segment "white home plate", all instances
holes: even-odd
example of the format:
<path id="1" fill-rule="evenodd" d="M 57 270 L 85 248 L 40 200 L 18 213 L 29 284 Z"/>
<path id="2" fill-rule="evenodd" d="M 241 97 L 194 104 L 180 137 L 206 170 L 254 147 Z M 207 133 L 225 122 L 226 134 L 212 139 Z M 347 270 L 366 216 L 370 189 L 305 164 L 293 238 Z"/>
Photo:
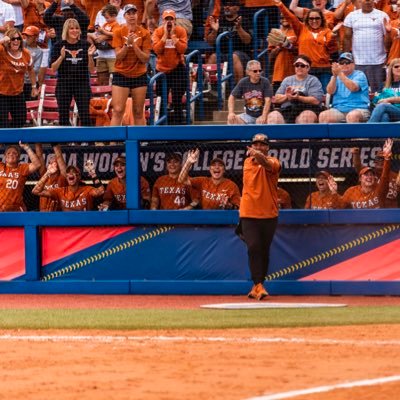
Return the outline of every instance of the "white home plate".
<path id="1" fill-rule="evenodd" d="M 289 303 L 267 302 L 246 302 L 244 303 L 229 303 L 211 304 L 201 305 L 200 308 L 223 309 L 251 309 L 274 308 L 311 308 L 330 307 L 328 308 L 337 307 L 346 307 L 346 304 L 319 303 Z"/>

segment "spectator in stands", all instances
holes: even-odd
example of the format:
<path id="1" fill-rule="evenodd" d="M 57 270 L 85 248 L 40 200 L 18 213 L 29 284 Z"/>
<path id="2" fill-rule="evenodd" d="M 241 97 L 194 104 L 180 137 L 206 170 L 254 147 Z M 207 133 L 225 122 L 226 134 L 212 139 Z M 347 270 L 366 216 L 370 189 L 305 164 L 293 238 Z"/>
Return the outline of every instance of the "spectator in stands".
<path id="1" fill-rule="evenodd" d="M 389 187 L 390 161 L 391 159 L 393 140 L 387 138 L 382 150 L 382 155 L 384 159 L 381 175 L 377 178 L 374 168 L 366 166 L 359 171 L 359 185 L 353 186 L 347 189 L 341 200 L 343 208 L 364 209 L 368 209 L 385 208 L 385 201 Z"/>
<path id="2" fill-rule="evenodd" d="M 167 98 L 170 91 L 171 92 L 172 100 L 171 108 L 174 110 L 168 114 L 168 123 L 171 125 L 178 125 L 185 124 L 183 113 L 183 109 L 182 98 L 185 93 L 187 85 L 187 80 L 186 69 L 184 63 L 184 54 L 187 48 L 187 34 L 185 29 L 176 25 L 176 13 L 172 10 L 165 10 L 162 16 L 163 24 L 156 29 L 152 36 L 153 46 L 153 50 L 157 57 L 156 68 L 157 72 L 162 72 L 166 74 L 167 88 Z M 161 84 L 157 86 L 157 94 L 161 97 Z"/>
<path id="3" fill-rule="evenodd" d="M 28 0 L 28 1 L 25 7 L 23 5 L 24 23 L 24 27 L 30 26 L 34 26 L 38 28 L 42 32 L 40 39 L 43 39 L 43 43 L 46 38 L 46 32 L 48 28 L 44 21 L 44 15 L 46 8 L 50 7 L 51 3 L 44 0 Z"/>
<path id="4" fill-rule="evenodd" d="M 334 209 L 341 208 L 340 197 L 337 191 L 337 184 L 334 179 L 332 175 L 327 171 L 319 171 L 315 174 L 317 191 L 310 193 L 307 198 L 305 204 L 304 209 Z"/>
<path id="5" fill-rule="evenodd" d="M 14 27 L 15 23 L 15 13 L 13 7 L 9 4 L 1 0 L 0 1 L 0 39 L 4 37 L 5 32 Z"/>
<path id="6" fill-rule="evenodd" d="M 29 175 L 38 170 L 40 166 L 40 161 L 35 152 L 31 149 L 29 145 L 19 142 L 19 146 L 13 145 L 8 146 L 5 151 L 5 162 L 0 162 L 0 211 L 27 211 L 23 201 L 23 193 L 26 181 Z M 21 154 L 21 147 L 28 155 L 31 162 L 29 163 L 21 163 L 19 162 Z"/>
<path id="7" fill-rule="evenodd" d="M 125 112 L 125 108 L 128 97 L 131 95 L 132 101 L 132 110 L 135 125 L 145 125 L 146 123 L 143 111 L 147 89 L 147 67 L 146 63 L 149 61 L 151 46 L 151 38 L 149 32 L 138 24 L 137 7 L 131 4 L 127 4 L 124 8 L 124 16 L 127 24 L 122 26 L 114 33 L 113 43 L 116 53 L 116 60 L 114 70 L 112 86 L 113 112 L 111 123 L 112 126 L 120 126 Z"/>
<path id="8" fill-rule="evenodd" d="M 148 28 L 151 30 L 157 26 L 162 25 L 162 15 L 165 10 L 171 10 L 175 11 L 176 15 L 176 25 L 182 27 L 186 30 L 188 39 L 190 38 L 193 29 L 192 22 L 193 17 L 191 0 L 147 0 L 145 5 Z M 155 17 L 156 13 L 155 10 L 157 6 L 160 18 L 157 24 L 155 21 Z"/>
<path id="9" fill-rule="evenodd" d="M 398 201 L 400 190 L 399 174 L 392 170 L 389 173 L 389 189 L 386 196 L 384 204 L 384 208 L 398 208 Z M 384 163 L 384 155 L 382 151 L 378 151 L 375 156 L 373 165 L 375 174 L 379 178 L 382 174 Z M 360 153 L 359 148 L 352 148 L 353 160 L 353 165 L 357 172 L 358 173 L 366 166 L 361 163 Z"/>
<path id="10" fill-rule="evenodd" d="M 83 10 L 84 8 L 89 18 L 89 23 L 88 28 L 89 32 L 93 32 L 95 24 L 95 21 L 98 11 L 102 9 L 102 7 L 106 4 L 107 0 L 81 0 Z M 68 4 L 70 0 L 62 0 L 62 7 L 64 3 Z"/>
<path id="11" fill-rule="evenodd" d="M 297 58 L 294 64 L 295 70 L 295 74 L 284 79 L 276 93 L 274 101 L 276 105 L 280 105 L 280 109 L 271 112 L 268 117 L 268 124 L 299 123 L 304 124 L 317 122 L 319 113 L 321 110 L 321 102 L 323 98 L 323 91 L 321 83 L 315 76 L 309 75 L 309 71 L 311 67 L 311 59 L 305 55 L 300 54 Z"/>
<path id="12" fill-rule="evenodd" d="M 240 80 L 239 82 L 232 91 L 228 99 L 228 118 L 227 123 L 231 125 L 234 124 L 266 124 L 271 104 L 271 99 L 273 95 L 272 87 L 268 79 L 261 76 L 262 69 L 260 62 L 256 60 L 250 60 L 247 64 L 246 69 L 246 73 L 248 76 Z M 238 115 L 235 114 L 235 99 L 240 99 L 243 98 L 245 102 L 245 112 Z"/>
<path id="13" fill-rule="evenodd" d="M 370 116 L 369 105 L 368 83 L 366 75 L 361 71 L 355 69 L 354 59 L 351 53 L 346 52 L 341 54 L 337 63 L 332 63 L 332 77 L 327 88 L 327 93 L 333 97 L 333 108 L 322 112 L 319 117 L 319 123 L 329 123 L 346 122 L 351 123 L 362 122 L 366 122 Z"/>
<path id="14" fill-rule="evenodd" d="M 43 51 L 38 45 L 38 38 L 40 33 L 40 29 L 35 26 L 27 26 L 22 33 L 25 38 L 24 45 L 26 49 L 30 52 L 32 58 L 33 68 L 36 78 L 36 87 L 39 88 L 42 84 L 44 80 L 45 73 L 48 65 L 48 53 L 46 52 L 45 60 L 43 60 Z M 25 100 L 34 100 L 31 96 L 32 86 L 30 81 L 29 74 L 26 73 L 24 80 L 24 92 Z"/>
<path id="15" fill-rule="evenodd" d="M 104 193 L 104 187 L 97 175 L 92 161 L 88 160 L 85 165 L 85 169 L 93 180 L 93 186 L 85 185 L 81 180 L 81 173 L 78 167 L 71 165 L 66 168 L 66 172 L 67 186 L 49 189 L 45 189 L 46 184 L 50 176 L 54 173 L 56 168 L 53 164 L 49 164 L 47 171 L 37 183 L 31 192 L 34 194 L 43 197 L 50 198 L 58 202 L 61 211 L 86 211 L 93 210 L 93 205 L 94 199 L 103 195 Z"/>
<path id="16" fill-rule="evenodd" d="M 56 42 L 64 40 L 62 37 L 63 30 L 66 20 L 73 18 L 77 20 L 79 24 L 81 31 L 81 39 L 86 40 L 87 35 L 87 31 L 89 23 L 89 18 L 86 13 L 74 4 L 74 0 L 64 0 L 61 4 L 60 10 L 61 8 L 62 15 L 55 14 L 56 11 L 59 5 L 59 0 L 54 0 L 50 7 L 45 10 L 44 17 L 44 21 L 48 28 L 54 28 L 56 36 Z"/>
<path id="17" fill-rule="evenodd" d="M 104 23 L 95 25 L 95 32 L 91 33 L 88 33 L 88 41 L 94 44 L 97 50 L 96 65 L 96 69 L 98 77 L 98 81 L 99 85 L 110 85 L 110 76 L 114 70 L 116 56 L 112 43 L 115 30 L 121 25 L 117 22 L 118 10 L 113 4 L 106 4 L 101 11 L 102 16 L 105 22 Z"/>
<path id="18" fill-rule="evenodd" d="M 283 80 L 287 77 L 295 73 L 294 62 L 297 51 L 297 47 L 295 45 L 297 38 L 288 20 L 282 16 L 281 19 L 281 25 L 279 30 L 272 29 L 268 36 L 268 40 L 269 62 L 272 67 L 273 65 L 272 82 L 274 93 L 278 89 Z"/>
<path id="19" fill-rule="evenodd" d="M 64 25 L 61 42 L 57 42 L 52 51 L 52 62 L 51 66 L 54 71 L 58 71 L 58 76 L 56 90 L 56 96 L 59 108 L 60 120 L 60 125 L 67 126 L 71 124 L 69 119 L 71 102 L 74 99 L 77 105 L 81 126 L 91 126 L 92 124 L 89 113 L 89 105 L 91 94 L 89 72 L 93 72 L 95 68 L 93 56 L 96 50 L 95 45 L 90 45 L 81 35 L 82 33 L 78 21 L 72 18 L 66 21 Z"/>
<path id="20" fill-rule="evenodd" d="M 313 66 L 310 73 L 318 78 L 321 82 L 324 89 L 325 89 L 329 81 L 331 75 L 330 68 L 330 63 L 331 55 L 337 52 L 337 41 L 336 32 L 340 27 L 336 27 L 332 30 L 327 27 L 324 13 L 319 9 L 315 8 L 308 11 L 304 19 L 304 23 L 298 20 L 280 0 L 274 0 L 281 12 L 289 21 L 298 39 L 299 53 L 309 57 Z"/>
<path id="21" fill-rule="evenodd" d="M 290 194 L 287 191 L 280 187 L 277 188 L 278 202 L 278 208 L 281 209 L 292 209 L 292 202 Z"/>
<path id="22" fill-rule="evenodd" d="M 214 158 L 210 163 L 210 177 L 189 177 L 189 172 L 193 165 L 199 161 L 200 149 L 189 151 L 189 152 L 179 176 L 178 181 L 192 186 L 194 190 L 200 192 L 200 207 L 203 209 L 223 209 L 228 210 L 235 209 L 239 209 L 240 203 L 240 192 L 238 186 L 231 180 L 224 177 L 226 167 L 224 161 L 220 158 Z"/>
<path id="23" fill-rule="evenodd" d="M 118 12 L 116 20 L 117 21 L 119 25 L 121 25 L 125 24 L 124 12 L 122 6 L 121 8 L 122 0 L 109 0 L 109 5 L 110 5 L 114 6 L 117 10 Z M 102 9 L 98 11 L 95 21 L 95 25 L 102 26 L 107 22 L 103 14 L 102 15 L 104 7 Z M 134 2 L 135 3 L 143 3 L 141 0 Z M 139 13 L 139 8 L 137 4 L 136 5 Z"/>
<path id="24" fill-rule="evenodd" d="M 250 33 L 250 27 L 246 20 L 239 14 L 240 10 L 240 0 L 229 0 L 224 2 L 223 13 L 219 18 L 212 16 L 208 19 L 209 27 L 206 27 L 205 34 L 205 41 L 212 46 L 216 46 L 216 40 L 218 35 L 224 32 L 231 32 L 233 55 L 233 70 L 236 83 L 243 78 L 245 66 L 250 59 L 248 52 L 251 43 L 252 37 Z M 227 61 L 228 51 L 228 40 L 221 41 L 221 62 Z M 207 63 L 211 64 L 215 64 L 218 60 L 215 52 L 208 57 Z"/>
<path id="25" fill-rule="evenodd" d="M 63 157 L 60 145 L 53 146 L 54 154 L 50 155 L 48 158 L 49 175 L 44 188 L 46 190 L 67 186 L 66 171 L 67 166 Z M 60 210 L 60 206 L 57 200 L 46 197 L 40 197 L 39 210 L 42 211 L 55 211 Z M 47 172 L 42 146 L 41 144 L 35 144 L 35 151 L 41 163 L 39 171 L 41 177 L 46 174 L 46 170 Z"/>
<path id="26" fill-rule="evenodd" d="M 387 76 L 385 86 L 382 91 L 382 92 L 375 96 L 372 102 L 375 105 L 368 123 L 383 122 L 395 122 L 400 121 L 400 58 L 395 58 L 390 63 L 387 70 Z"/>
<path id="27" fill-rule="evenodd" d="M 8 127 L 15 128 L 19 128 L 24 126 L 26 119 L 26 106 L 24 92 L 23 94 L 25 72 L 29 74 L 29 78 L 32 86 L 31 96 L 35 97 L 39 94 L 36 85 L 36 78 L 32 63 L 32 58 L 28 50 L 24 48 L 22 35 L 17 29 L 13 28 L 6 32 L 5 36 L 0 39 L 0 80 L 2 83 L 0 87 L 0 128 L 4 128 Z"/>
<path id="28" fill-rule="evenodd" d="M 327 4 L 327 0 L 312 0 L 312 8 L 321 10 L 323 14 L 326 21 L 327 27 L 331 29 L 335 26 L 335 13 L 326 9 Z M 294 12 L 294 13 L 299 19 L 304 20 L 307 14 L 310 10 L 309 8 L 299 6 L 299 0 L 292 0 L 290 4 L 289 9 Z"/>
<path id="29" fill-rule="evenodd" d="M 349 13 L 356 10 L 361 8 L 361 0 L 345 0 L 335 9 L 334 13 L 336 21 L 340 21 L 342 23 Z M 345 29 L 343 25 L 344 24 L 342 24 L 339 31 L 339 52 L 343 52 Z"/>
<path id="30" fill-rule="evenodd" d="M 253 136 L 251 145 L 247 149 L 247 157 L 244 162 L 243 171 L 243 189 L 240 207 L 240 222 L 236 232 L 246 243 L 251 277 L 254 284 L 247 297 L 261 300 L 269 295 L 263 285 L 268 272 L 270 248 L 277 226 L 279 213 L 277 188 L 281 165 L 278 159 L 268 155 L 269 147 L 268 137 L 264 134 L 259 133 Z"/>
<path id="31" fill-rule="evenodd" d="M 400 17 L 395 20 L 391 20 L 391 28 L 389 33 L 385 35 L 385 47 L 388 53 L 387 56 L 387 60 L 386 64 L 389 65 L 392 60 L 399 57 L 400 53 Z M 400 5 L 399 8 L 400 11 Z"/>
<path id="32" fill-rule="evenodd" d="M 190 186 L 179 182 L 178 178 L 182 168 L 182 156 L 178 153 L 173 153 L 166 156 L 166 163 L 167 175 L 164 175 L 158 178 L 153 186 L 151 202 L 151 210 L 168 210 L 190 210 L 198 206 L 199 203 L 198 194 L 192 199 L 191 195 L 192 191 Z"/>
<path id="33" fill-rule="evenodd" d="M 107 188 L 103 197 L 103 201 L 99 206 L 99 210 L 103 211 L 112 210 L 119 210 L 126 209 L 126 159 L 124 156 L 118 156 L 115 160 L 113 164 L 116 177 L 114 178 L 108 183 Z M 141 199 L 141 207 L 148 209 L 150 204 L 150 199 L 151 195 L 150 186 L 147 180 L 142 176 L 140 177 Z"/>
<path id="34" fill-rule="evenodd" d="M 391 25 L 388 15 L 382 11 L 375 9 L 373 0 L 362 0 L 361 5 L 361 9 L 351 12 L 344 20 L 345 31 L 344 48 L 344 52 L 353 51 L 356 69 L 364 72 L 368 79 L 371 92 L 381 91 L 384 79 L 384 66 L 386 58 L 386 53 L 384 43 L 384 38 L 391 30 Z"/>

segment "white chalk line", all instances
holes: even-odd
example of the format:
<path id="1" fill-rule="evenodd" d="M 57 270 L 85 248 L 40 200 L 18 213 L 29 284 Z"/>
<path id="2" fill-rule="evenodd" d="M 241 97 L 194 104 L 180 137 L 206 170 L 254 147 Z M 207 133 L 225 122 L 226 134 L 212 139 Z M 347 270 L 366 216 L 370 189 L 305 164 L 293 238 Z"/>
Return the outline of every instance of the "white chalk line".
<path id="1" fill-rule="evenodd" d="M 362 380 L 356 381 L 323 386 L 300 390 L 297 390 L 273 394 L 269 394 L 245 399 L 246 400 L 277 400 L 288 399 L 304 395 L 320 393 L 328 392 L 339 389 L 349 389 L 357 387 L 370 386 L 383 384 L 393 382 L 400 381 L 400 375 L 396 375 L 394 376 L 384 377 L 372 379 Z"/>
<path id="2" fill-rule="evenodd" d="M 0 341 L 19 341 L 42 342 L 85 342 L 114 343 L 155 342 L 210 342 L 250 344 L 269 343 L 304 344 L 339 345 L 360 346 L 400 346 L 400 340 L 352 340 L 330 339 L 318 339 L 294 337 L 290 338 L 278 337 L 251 337 L 247 338 L 243 337 L 236 338 L 234 337 L 180 336 L 139 336 L 107 335 L 26 335 L 4 334 L 0 336 Z"/>

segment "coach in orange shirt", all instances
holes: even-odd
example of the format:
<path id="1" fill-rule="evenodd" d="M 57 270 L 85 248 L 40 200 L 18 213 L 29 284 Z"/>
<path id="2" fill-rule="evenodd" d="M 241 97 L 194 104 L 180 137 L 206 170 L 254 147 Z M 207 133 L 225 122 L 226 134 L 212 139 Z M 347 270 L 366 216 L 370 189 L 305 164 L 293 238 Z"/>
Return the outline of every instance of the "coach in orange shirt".
<path id="1" fill-rule="evenodd" d="M 268 155 L 269 147 L 268 137 L 264 134 L 260 133 L 253 136 L 251 145 L 246 152 L 248 156 L 244 162 L 243 173 L 243 187 L 240 208 L 240 223 L 237 232 L 247 245 L 249 265 L 252 279 L 254 284 L 247 297 L 261 300 L 269 295 L 262 284 L 268 272 L 270 246 L 277 226 L 279 210 L 277 188 L 279 174 L 281 170 L 281 165 L 278 159 Z"/>

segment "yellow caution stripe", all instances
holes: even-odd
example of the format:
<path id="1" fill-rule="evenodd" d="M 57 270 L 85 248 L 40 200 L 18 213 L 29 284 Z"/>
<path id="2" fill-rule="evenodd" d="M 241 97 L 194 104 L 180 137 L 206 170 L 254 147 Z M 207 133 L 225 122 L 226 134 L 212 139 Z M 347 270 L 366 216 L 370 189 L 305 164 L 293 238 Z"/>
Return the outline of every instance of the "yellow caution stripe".
<path id="1" fill-rule="evenodd" d="M 48 281 L 62 276 L 77 270 L 84 267 L 95 263 L 113 255 L 122 251 L 151 239 L 153 239 L 162 234 L 174 229 L 174 226 L 166 226 L 162 227 L 159 227 L 151 231 L 141 235 L 136 238 L 130 240 L 120 244 L 114 246 L 96 254 L 89 256 L 82 260 L 77 261 L 58 270 L 46 275 L 41 278 L 41 281 Z"/>

